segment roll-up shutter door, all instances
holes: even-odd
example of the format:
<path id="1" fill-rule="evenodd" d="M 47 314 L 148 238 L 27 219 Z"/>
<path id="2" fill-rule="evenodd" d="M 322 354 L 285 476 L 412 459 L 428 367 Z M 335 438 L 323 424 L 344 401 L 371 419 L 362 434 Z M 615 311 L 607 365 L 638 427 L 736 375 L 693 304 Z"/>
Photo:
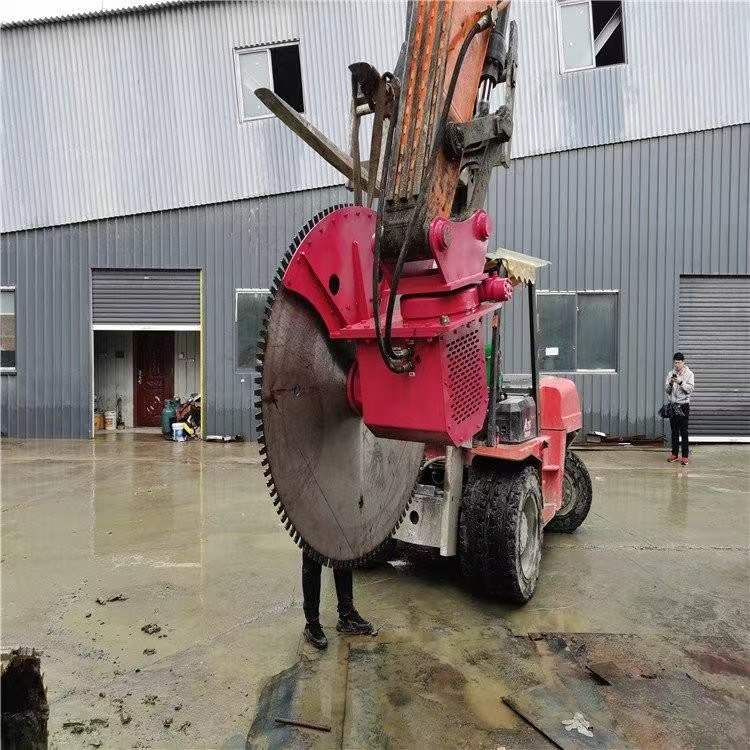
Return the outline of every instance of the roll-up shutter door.
<path id="1" fill-rule="evenodd" d="M 117 328 L 184 329 L 200 329 L 200 271 L 94 270 L 92 277 L 92 303 L 93 325 L 95 329 Z"/>
<path id="2" fill-rule="evenodd" d="M 750 389 L 749 385 L 750 361 L 750 276 L 681 276 L 680 282 L 678 349 L 685 354 L 688 364 L 695 374 L 696 384 L 695 393 L 691 396 L 690 427 L 691 435 L 709 437 L 750 437 Z"/>

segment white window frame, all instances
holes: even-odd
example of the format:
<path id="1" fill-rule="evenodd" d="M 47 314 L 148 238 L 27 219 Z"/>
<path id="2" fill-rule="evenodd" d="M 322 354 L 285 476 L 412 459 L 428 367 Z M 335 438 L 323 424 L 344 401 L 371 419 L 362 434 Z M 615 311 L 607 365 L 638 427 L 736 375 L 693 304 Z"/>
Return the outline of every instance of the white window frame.
<path id="1" fill-rule="evenodd" d="M 596 65 L 595 40 L 593 32 L 593 16 L 591 6 L 593 0 L 557 0 L 556 19 L 557 27 L 558 49 L 558 56 L 559 68 L 561 75 L 589 70 L 594 70 L 598 69 Z M 586 4 L 589 9 L 589 27 L 591 43 L 592 61 L 591 65 L 572 68 L 565 68 L 564 56 L 561 11 L 561 7 Z M 603 69 L 615 68 L 627 64 L 628 55 L 627 48 L 627 40 L 625 34 L 625 1 L 621 0 L 621 10 L 622 20 L 624 61 L 621 63 L 616 63 L 612 65 L 600 66 Z"/>
<path id="2" fill-rule="evenodd" d="M 301 61 L 301 48 L 300 39 L 273 43 L 267 43 L 237 47 L 233 48 L 233 59 L 235 71 L 236 92 L 238 109 L 239 123 L 252 122 L 272 118 L 276 115 L 269 111 L 266 113 L 245 118 L 244 113 L 240 67 L 240 57 L 244 54 L 265 51 L 266 53 L 269 76 L 271 83 L 271 90 L 275 90 L 275 84 L 272 65 L 271 49 L 283 47 L 297 46 L 300 50 L 300 63 Z"/>
<path id="3" fill-rule="evenodd" d="M 541 374 L 562 375 L 584 375 L 588 374 L 603 375 L 618 375 L 620 362 L 619 348 L 620 298 L 620 289 L 597 289 L 591 290 L 585 289 L 572 291 L 568 290 L 557 291 L 553 290 L 537 290 L 537 296 L 564 295 L 574 295 L 576 302 L 576 320 L 574 334 L 574 346 L 576 365 L 578 358 L 578 295 L 616 295 L 617 303 L 616 331 L 617 335 L 616 356 L 616 368 L 584 368 L 572 370 L 539 370 Z"/>
<path id="4" fill-rule="evenodd" d="M 7 291 L 13 292 L 14 298 L 14 322 L 16 337 L 16 362 L 17 360 L 18 328 L 17 325 L 17 290 L 15 285 L 0 285 L 0 292 Z M 17 366 L 10 367 L 4 366 L 0 366 L 0 375 L 17 375 Z"/>
<path id="5" fill-rule="evenodd" d="M 270 288 L 235 288 L 234 313 L 234 328 L 233 332 L 234 344 L 234 358 L 235 372 L 240 374 L 253 372 L 257 369 L 254 367 L 242 367 L 239 363 L 238 336 L 238 299 L 240 294 L 247 293 L 263 294 L 267 297 L 270 292 Z"/>

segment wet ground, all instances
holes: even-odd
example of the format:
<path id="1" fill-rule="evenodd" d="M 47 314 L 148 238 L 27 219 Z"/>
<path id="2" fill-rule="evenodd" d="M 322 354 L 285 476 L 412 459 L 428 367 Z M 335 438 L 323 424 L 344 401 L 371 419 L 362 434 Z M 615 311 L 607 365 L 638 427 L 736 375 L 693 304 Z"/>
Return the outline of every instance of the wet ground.
<path id="1" fill-rule="evenodd" d="M 244 747 L 249 734 L 256 746 L 387 747 L 528 747 L 577 746 L 741 747 L 748 743 L 749 631 L 750 450 L 745 447 L 697 447 L 690 470 L 667 465 L 662 451 L 582 451 L 593 478 L 595 505 L 588 520 L 575 536 L 546 535 L 541 580 L 535 599 L 523 608 L 506 607 L 471 596 L 446 561 L 406 560 L 356 574 L 357 607 L 381 627 L 378 639 L 340 640 L 335 633 L 335 602 L 327 570 L 322 618 L 332 645 L 321 659 L 299 641 L 302 620 L 299 552 L 284 533 L 268 500 L 254 445 L 172 444 L 148 435 L 113 435 L 91 441 L 3 441 L 2 455 L 2 646 L 27 645 L 41 650 L 50 704 L 50 734 L 55 747 Z M 594 739 L 561 723 L 578 712 L 593 726 Z M 277 717 L 318 724 L 330 732 L 277 726 Z"/>

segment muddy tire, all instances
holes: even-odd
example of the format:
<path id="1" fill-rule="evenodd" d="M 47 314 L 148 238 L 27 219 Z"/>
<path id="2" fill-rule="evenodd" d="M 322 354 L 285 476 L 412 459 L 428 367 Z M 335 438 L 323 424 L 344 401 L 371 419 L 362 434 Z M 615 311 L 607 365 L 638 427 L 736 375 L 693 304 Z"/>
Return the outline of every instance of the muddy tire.
<path id="1" fill-rule="evenodd" d="M 581 525 L 588 515 L 592 502 L 592 485 L 590 475 L 584 463 L 575 452 L 568 450 L 566 454 L 563 484 L 563 505 L 546 527 L 547 531 L 561 533 L 572 533 Z"/>
<path id="2" fill-rule="evenodd" d="M 464 493 L 459 521 L 459 565 L 462 574 L 472 586 L 486 595 L 515 603 L 525 603 L 533 596 L 539 573 L 542 537 L 542 500 L 539 473 L 535 467 L 495 462 L 476 462 L 470 470 Z"/>

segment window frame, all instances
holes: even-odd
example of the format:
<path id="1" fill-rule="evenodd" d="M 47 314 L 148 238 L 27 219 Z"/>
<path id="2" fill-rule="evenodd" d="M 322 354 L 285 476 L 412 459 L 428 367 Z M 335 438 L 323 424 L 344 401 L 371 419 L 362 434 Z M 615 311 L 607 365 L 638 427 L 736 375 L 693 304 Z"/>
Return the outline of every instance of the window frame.
<path id="1" fill-rule="evenodd" d="M 257 294 L 262 294 L 267 298 L 270 292 L 270 288 L 248 288 L 240 287 L 234 289 L 234 328 L 233 333 L 234 345 L 234 360 L 235 372 L 239 374 L 246 374 L 255 372 L 257 368 L 253 366 L 250 367 L 240 366 L 239 359 L 238 300 L 240 294 L 252 293 Z"/>
<path id="2" fill-rule="evenodd" d="M 616 68 L 627 64 L 628 57 L 627 38 L 625 32 L 625 2 L 621 0 L 621 7 L 623 39 L 623 48 L 624 58 L 623 62 L 610 65 L 596 66 L 595 40 L 593 29 L 593 14 L 591 6 L 593 0 L 556 0 L 556 18 L 558 49 L 558 58 L 559 70 L 561 75 L 591 70 Z M 592 59 L 592 65 L 571 68 L 565 68 L 563 43 L 561 7 L 586 4 L 589 10 L 589 25 Z"/>
<path id="3" fill-rule="evenodd" d="M 17 310 L 17 289 L 15 285 L 0 285 L 0 292 L 13 292 L 14 302 L 14 324 L 16 343 L 15 353 L 16 355 L 16 364 L 12 367 L 4 366 L 0 366 L 0 375 L 17 375 L 17 359 L 18 345 Z"/>
<path id="4" fill-rule="evenodd" d="M 252 45 L 237 46 L 233 48 L 233 59 L 235 71 L 235 78 L 238 113 L 240 124 L 274 118 L 274 114 L 270 112 L 250 117 L 244 117 L 244 111 L 242 91 L 242 83 L 240 69 L 240 57 L 244 54 L 265 51 L 266 55 L 271 89 L 275 91 L 271 50 L 275 48 L 298 46 L 300 53 L 300 77 L 302 77 L 301 68 L 301 43 L 299 39 L 294 39 L 273 43 L 263 43 Z M 304 84 L 302 88 L 304 96 Z"/>
<path id="5" fill-rule="evenodd" d="M 585 289 L 583 290 L 562 290 L 558 291 L 552 290 L 537 290 L 537 296 L 570 295 L 575 296 L 576 310 L 576 317 L 573 335 L 573 344 L 577 370 L 544 370 L 539 368 L 540 374 L 561 375 L 618 375 L 620 366 L 619 336 L 620 310 L 620 289 L 597 289 L 591 290 Z M 615 334 L 616 338 L 614 347 L 615 357 L 615 368 L 577 368 L 578 360 L 578 314 L 579 310 L 578 295 L 588 296 L 599 295 L 614 295 L 616 301 Z M 537 328 L 538 334 L 541 338 L 541 329 L 539 325 L 540 310 L 537 303 Z M 537 352 L 537 362 L 541 359 L 539 355 L 540 346 Z"/>

